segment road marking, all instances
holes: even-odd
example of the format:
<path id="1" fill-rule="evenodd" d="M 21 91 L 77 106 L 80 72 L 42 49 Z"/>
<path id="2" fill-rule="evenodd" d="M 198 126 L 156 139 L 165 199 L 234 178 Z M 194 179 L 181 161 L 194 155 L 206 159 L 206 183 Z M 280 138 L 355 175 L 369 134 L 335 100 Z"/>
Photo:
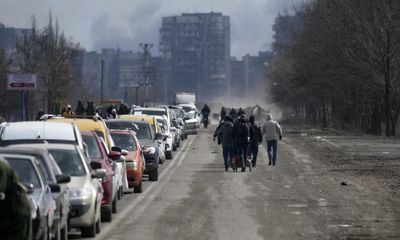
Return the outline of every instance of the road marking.
<path id="1" fill-rule="evenodd" d="M 297 211 L 293 211 L 289 213 L 292 213 L 290 214 L 297 215 L 301 215 L 301 212 Z"/>
<path id="2" fill-rule="evenodd" d="M 322 207 L 326 207 L 328 205 L 328 201 L 326 199 L 322 198 L 321 197 L 318 201 L 318 206 Z"/>
<path id="3" fill-rule="evenodd" d="M 110 224 L 105 226 L 102 230 L 98 236 L 101 239 L 108 235 L 112 229 L 117 226 L 130 215 L 135 207 L 140 208 L 137 210 L 135 210 L 135 215 L 131 221 L 133 221 L 141 215 L 151 202 L 158 194 L 163 188 L 172 176 L 175 171 L 181 164 L 189 151 L 182 151 L 177 154 L 175 159 L 173 160 L 171 164 L 167 166 L 159 176 L 159 178 L 163 178 L 165 174 L 170 174 L 164 178 L 166 179 L 159 180 L 156 184 L 152 184 L 143 191 L 143 193 L 136 197 L 123 211 L 118 213 Z M 196 136 L 191 138 L 189 142 L 185 142 L 182 149 L 188 150 L 185 146 L 191 146 L 192 143 Z M 141 207 L 137 207 L 138 204 L 145 200 L 146 199 L 145 203 L 138 205 Z M 168 170 L 174 166 L 176 168 L 172 171 Z"/>
<path id="4" fill-rule="evenodd" d="M 306 204 L 290 204 L 286 206 L 289 208 L 304 208 L 309 206 Z"/>

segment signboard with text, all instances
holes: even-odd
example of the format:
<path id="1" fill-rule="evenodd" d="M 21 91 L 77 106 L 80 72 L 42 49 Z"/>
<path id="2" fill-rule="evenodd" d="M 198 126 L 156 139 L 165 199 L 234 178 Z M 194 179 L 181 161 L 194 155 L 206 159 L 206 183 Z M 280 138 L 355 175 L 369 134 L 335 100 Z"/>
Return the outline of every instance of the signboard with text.
<path id="1" fill-rule="evenodd" d="M 35 74 L 8 74 L 7 89 L 10 90 L 36 90 L 37 82 L 37 78 Z"/>

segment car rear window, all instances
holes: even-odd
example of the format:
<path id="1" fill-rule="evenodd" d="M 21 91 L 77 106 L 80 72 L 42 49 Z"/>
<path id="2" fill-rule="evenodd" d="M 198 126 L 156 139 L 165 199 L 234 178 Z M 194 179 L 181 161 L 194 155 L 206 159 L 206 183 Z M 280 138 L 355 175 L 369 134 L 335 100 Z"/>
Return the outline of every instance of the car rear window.
<path id="1" fill-rule="evenodd" d="M 115 133 L 111 133 L 111 135 L 116 145 L 128 151 L 136 151 L 137 149 L 137 147 L 135 141 L 133 137 L 127 134 Z"/>
<path id="2" fill-rule="evenodd" d="M 31 184 L 33 184 L 34 189 L 35 188 L 39 188 L 41 187 L 39 177 L 37 172 L 34 167 L 32 163 L 29 159 L 6 157 L 5 159 L 9 164 L 11 167 L 15 172 L 21 182 L 26 185 Z"/>
<path id="3" fill-rule="evenodd" d="M 151 131 L 150 126 L 148 123 L 142 122 L 133 122 L 127 121 L 121 122 L 114 121 L 110 122 L 106 122 L 107 126 L 111 129 L 120 129 L 122 130 L 127 129 L 132 130 L 136 132 L 136 137 L 139 139 L 152 139 L 152 135 Z"/>
<path id="4" fill-rule="evenodd" d="M 61 169 L 63 173 L 72 176 L 85 176 L 86 174 L 85 166 L 84 165 L 83 160 L 80 155 L 76 150 L 58 149 L 50 149 L 49 151 L 53 156 L 55 160 Z"/>
<path id="5" fill-rule="evenodd" d="M 83 135 L 83 140 L 86 144 L 88 148 L 89 156 L 92 159 L 102 159 L 102 153 L 99 145 L 97 140 L 95 136 L 91 135 Z"/>

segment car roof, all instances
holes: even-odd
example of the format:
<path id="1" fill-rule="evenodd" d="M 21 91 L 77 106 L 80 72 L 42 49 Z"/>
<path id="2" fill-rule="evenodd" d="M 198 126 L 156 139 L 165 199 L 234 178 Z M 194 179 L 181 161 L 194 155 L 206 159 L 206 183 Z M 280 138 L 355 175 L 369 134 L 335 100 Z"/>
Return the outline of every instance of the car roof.
<path id="1" fill-rule="evenodd" d="M 137 120 L 150 123 L 152 125 L 156 124 L 155 123 L 155 119 L 154 116 L 142 114 L 138 114 L 140 115 L 120 115 L 120 119 L 125 120 Z"/>
<path id="2" fill-rule="evenodd" d="M 167 111 L 167 109 L 163 107 L 136 107 L 138 108 L 134 108 L 134 110 L 143 111 L 143 110 L 156 111 Z"/>
<path id="3" fill-rule="evenodd" d="M 26 148 L 26 146 L 22 147 L 17 147 L 21 145 L 10 145 L 6 147 L 0 147 L 0 153 L 4 152 L 11 153 L 19 154 L 19 153 L 23 154 L 27 154 L 42 155 L 48 151 L 44 148 Z"/>
<path id="4" fill-rule="evenodd" d="M 1 129 L 0 136 L 1 140 L 5 141 L 10 140 L 38 140 L 42 139 L 47 140 L 57 140 L 76 141 L 77 137 L 74 129 L 74 125 L 70 123 L 53 122 L 35 121 L 28 121 L 26 122 L 16 122 L 3 124 Z"/>
<path id="5" fill-rule="evenodd" d="M 67 144 L 56 144 L 50 143 L 52 144 L 43 143 L 45 144 L 40 143 L 38 144 L 22 144 L 10 145 L 10 147 L 20 148 L 25 149 L 23 148 L 38 149 L 63 149 L 70 150 L 79 149 L 79 147 L 75 145 Z"/>
<path id="6" fill-rule="evenodd" d="M 97 127 L 98 131 L 102 129 L 104 125 L 103 126 L 104 121 L 101 118 L 97 119 L 77 118 L 52 118 L 47 121 L 51 122 L 55 121 L 56 122 L 66 122 L 75 123 L 78 127 L 80 130 L 87 131 L 94 131 Z"/>

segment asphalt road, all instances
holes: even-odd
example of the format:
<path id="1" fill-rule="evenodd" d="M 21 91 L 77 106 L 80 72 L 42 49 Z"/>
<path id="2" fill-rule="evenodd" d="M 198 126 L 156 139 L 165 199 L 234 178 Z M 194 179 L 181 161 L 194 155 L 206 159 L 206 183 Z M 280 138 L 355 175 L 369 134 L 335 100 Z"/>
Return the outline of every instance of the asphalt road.
<path id="1" fill-rule="evenodd" d="M 224 172 L 221 148 L 212 141 L 213 125 L 209 130 L 201 129 L 198 135 L 189 137 L 175 154 L 174 159 L 165 163 L 162 167 L 159 183 L 145 181 L 143 194 L 126 194 L 118 204 L 118 212 L 111 223 L 102 223 L 102 231 L 96 239 L 163 239 L 285 239 L 400 239 L 400 218 L 399 191 L 388 192 L 378 181 L 382 178 L 360 175 L 348 170 L 355 167 L 351 164 L 343 165 L 345 155 L 341 153 L 339 142 L 335 142 L 335 146 L 324 146 L 333 144 L 302 136 L 286 136 L 279 144 L 279 159 L 276 167 L 267 166 L 265 147 L 260 147 L 261 153 L 256 170 L 251 172 Z M 340 167 L 335 161 L 338 157 L 341 162 Z"/>

